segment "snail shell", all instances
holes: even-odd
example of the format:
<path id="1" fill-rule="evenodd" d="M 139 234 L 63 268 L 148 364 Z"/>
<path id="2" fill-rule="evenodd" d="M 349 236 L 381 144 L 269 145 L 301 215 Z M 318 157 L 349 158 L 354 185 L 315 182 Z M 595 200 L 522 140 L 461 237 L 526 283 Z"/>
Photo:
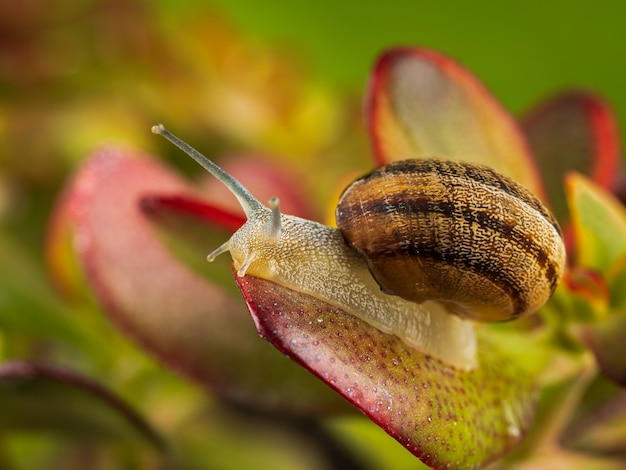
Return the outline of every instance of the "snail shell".
<path id="1" fill-rule="evenodd" d="M 513 319 L 536 311 L 550 298 L 562 276 L 565 264 L 565 250 L 561 231 L 556 220 L 541 202 L 521 185 L 485 166 L 441 160 L 405 160 L 389 164 L 356 181 L 344 191 L 336 211 L 337 224 L 348 244 L 356 248 L 366 260 L 371 272 L 384 291 L 414 302 L 433 300 L 445 303 L 451 312 L 465 318 L 481 321 L 501 321 Z"/>

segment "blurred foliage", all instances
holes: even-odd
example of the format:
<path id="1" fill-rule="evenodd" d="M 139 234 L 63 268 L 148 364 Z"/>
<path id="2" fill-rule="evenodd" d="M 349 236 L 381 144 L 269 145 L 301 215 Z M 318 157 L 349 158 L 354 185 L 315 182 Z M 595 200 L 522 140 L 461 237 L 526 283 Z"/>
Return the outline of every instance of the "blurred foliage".
<path id="1" fill-rule="evenodd" d="M 301 4 L 278 1 L 258 2 L 247 0 L 185 1 L 99 0 L 7 0 L 0 3 L 0 202 L 0 361 L 21 366 L 0 373 L 0 468 L 15 469 L 219 468 L 296 468 L 419 468 L 419 462 L 370 421 L 355 415 L 314 420 L 252 411 L 224 400 L 169 370 L 116 332 L 75 272 L 71 289 L 54 290 L 46 273 L 44 247 L 49 217 L 63 182 L 91 150 L 107 143 L 152 151 L 168 158 L 181 172 L 192 174 L 191 163 L 171 157 L 177 152 L 148 132 L 155 120 L 181 130 L 209 156 L 249 150 L 270 154 L 277 163 L 289 161 L 297 172 L 317 171 L 320 183 L 310 189 L 313 199 L 331 201 L 344 180 L 371 166 L 370 152 L 361 121 L 360 96 L 373 59 L 386 46 L 397 43 L 421 44 L 437 48 L 457 58 L 476 72 L 508 107 L 517 112 L 539 97 L 562 87 L 583 85 L 599 91 L 614 104 L 623 129 L 626 121 L 625 66 L 619 59 L 626 32 L 621 24 L 626 8 L 622 2 L 603 0 L 594 3 L 528 2 L 515 6 L 489 2 L 453 5 L 395 0 L 378 6 L 357 2 Z M 611 451 L 623 443 L 623 425 L 612 423 L 607 430 L 577 441 L 581 447 L 608 442 Z M 623 394 L 602 384 L 590 391 L 604 410 L 622 409 Z M 31 370 L 16 360 L 32 363 L 59 363 L 76 370 L 77 380 L 47 368 L 35 369 L 27 380 L 15 370 Z M 547 407 L 572 393 L 568 376 L 562 390 L 556 386 L 545 392 Z M 592 412 L 582 412 L 578 422 L 597 424 Z M 75 260 L 67 258 L 68 272 L 76 271 Z M 48 403 L 50 414 L 37 408 Z M 142 433 L 149 439 L 127 438 Z M 622 280 L 619 265 L 613 275 Z"/>
<path id="2" fill-rule="evenodd" d="M 445 4 L 404 0 L 391 0 L 383 4 L 359 2 L 352 0 L 339 3 L 327 0 L 304 4 L 289 3 L 282 0 L 270 0 L 260 3 L 253 0 L 216 0 L 216 4 L 259 38 L 268 38 L 304 51 L 311 57 L 312 69 L 316 75 L 360 92 L 372 61 L 382 49 L 399 44 L 413 44 L 434 48 L 460 60 L 482 79 L 507 108 L 518 114 L 539 98 L 566 88 L 581 87 L 595 90 L 607 98 L 617 110 L 623 136 L 626 129 L 626 99 L 622 85 L 626 77 L 626 66 L 619 59 L 626 36 L 622 21 L 626 13 L 626 5 L 618 0 L 600 0 L 596 2 L 581 2 L 532 0 L 516 4 L 505 4 L 488 0 L 478 0 L 470 3 L 458 1 Z"/>
<path id="3" fill-rule="evenodd" d="M 57 468 L 120 468 L 251 468 L 258 462 L 273 468 L 326 468 L 355 466 L 354 444 L 338 444 L 368 428 L 358 447 L 365 454 L 389 441 L 383 431 L 364 419 L 340 432 L 322 423 L 251 412 L 215 398 L 205 388 L 181 379 L 118 334 L 105 318 L 81 279 L 80 269 L 67 253 L 48 253 L 52 268 L 67 277 L 55 277 L 57 292 L 50 286 L 44 261 L 49 218 L 63 182 L 90 151 L 110 142 L 127 148 L 162 149 L 162 156 L 176 152 L 148 131 L 157 119 L 183 129 L 210 154 L 249 149 L 271 154 L 279 161 L 296 157 L 300 171 L 310 170 L 342 149 L 351 151 L 366 169 L 368 154 L 359 124 L 358 96 L 341 97 L 328 86 L 308 78 L 306 66 L 294 53 L 248 38 L 211 5 L 126 1 L 25 1 L 0 4 L 0 136 L 4 143 L 0 149 L 0 357 L 8 365 L 0 380 L 0 467 L 10 469 Z M 325 165 L 329 178 L 313 191 L 328 196 L 346 173 L 344 165 Z M 164 435 L 167 449 L 124 437 L 143 428 L 152 436 Z M 49 373 L 48 363 L 71 367 L 78 380 Z M 147 417 L 138 430 L 126 411 Z M 174 164 L 189 174 L 191 164 L 177 157 Z M 414 467 L 414 458 L 401 454 L 399 461 Z M 32 371 L 26 383 L 19 371 Z M 92 389 L 89 377 L 103 382 Z M 337 427 L 344 421 L 335 417 Z"/>

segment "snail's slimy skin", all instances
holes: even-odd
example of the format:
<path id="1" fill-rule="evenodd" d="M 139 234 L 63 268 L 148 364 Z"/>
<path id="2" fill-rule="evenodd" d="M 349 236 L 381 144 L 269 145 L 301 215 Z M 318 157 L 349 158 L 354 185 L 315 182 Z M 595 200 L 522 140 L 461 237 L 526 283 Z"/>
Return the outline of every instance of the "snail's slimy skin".
<path id="1" fill-rule="evenodd" d="M 357 252 L 346 245 L 339 230 L 312 221 L 282 214 L 279 234 L 270 234 L 268 228 L 271 224 L 271 209 L 265 209 L 250 216 L 248 222 L 233 235 L 227 244 L 239 275 L 247 274 L 275 282 L 283 286 L 312 296 L 359 318 L 383 332 L 396 335 L 409 345 L 454 367 L 467 370 L 476 367 L 476 343 L 473 324 L 449 313 L 441 303 L 429 301 L 419 304 L 383 292 L 372 276 L 365 261 Z"/>

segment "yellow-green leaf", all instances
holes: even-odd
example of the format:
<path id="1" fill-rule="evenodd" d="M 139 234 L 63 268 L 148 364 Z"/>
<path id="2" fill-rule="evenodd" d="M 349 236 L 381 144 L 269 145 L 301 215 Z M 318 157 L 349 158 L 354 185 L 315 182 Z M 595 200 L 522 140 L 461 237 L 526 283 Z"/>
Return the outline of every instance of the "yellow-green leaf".
<path id="1" fill-rule="evenodd" d="M 571 173 L 566 176 L 566 190 L 568 202 L 572 217 L 572 223 L 576 246 L 576 263 L 583 267 L 595 269 L 604 274 L 626 251 L 626 210 L 616 198 L 585 177 L 576 173 Z"/>

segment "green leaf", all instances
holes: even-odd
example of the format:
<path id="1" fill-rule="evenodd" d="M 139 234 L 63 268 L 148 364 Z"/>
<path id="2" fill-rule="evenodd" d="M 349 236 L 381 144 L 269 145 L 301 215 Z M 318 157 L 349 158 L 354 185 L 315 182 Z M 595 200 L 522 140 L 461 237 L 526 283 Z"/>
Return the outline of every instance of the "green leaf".
<path id="1" fill-rule="evenodd" d="M 626 390 L 598 374 L 595 379 L 585 392 L 562 437 L 562 442 L 567 448 L 603 455 L 621 455 L 626 447 Z"/>
<path id="2" fill-rule="evenodd" d="M 45 338 L 55 338 L 69 345 L 85 350 L 93 350 L 95 344 L 100 344 L 96 335 L 81 327 L 71 309 L 62 303 L 45 280 L 44 271 L 26 251 L 17 243 L 4 234 L 0 233 L 0 298 L 0 329 L 10 333 L 19 331 Z"/>
<path id="3" fill-rule="evenodd" d="M 585 177 L 575 173 L 571 173 L 566 176 L 566 192 L 572 218 L 572 224 L 576 245 L 576 264 L 583 267 L 595 269 L 602 273 L 606 274 L 609 269 L 626 251 L 626 210 L 616 198 Z"/>
<path id="4" fill-rule="evenodd" d="M 606 275 L 608 287 L 610 291 L 610 299 L 611 305 L 614 309 L 626 311 L 626 253 L 617 259 L 615 263 L 611 267 Z"/>
<path id="5" fill-rule="evenodd" d="M 247 409 L 240 409 L 226 406 L 222 403 L 216 402 L 205 409 L 202 414 L 178 427 L 173 440 L 177 450 L 177 468 L 222 470 L 245 469 L 286 469 L 309 470 L 334 469 L 369 470 L 373 468 L 361 453 L 344 444 L 343 435 L 336 435 L 325 427 L 318 417 L 306 418 L 272 414 L 254 413 Z"/>

